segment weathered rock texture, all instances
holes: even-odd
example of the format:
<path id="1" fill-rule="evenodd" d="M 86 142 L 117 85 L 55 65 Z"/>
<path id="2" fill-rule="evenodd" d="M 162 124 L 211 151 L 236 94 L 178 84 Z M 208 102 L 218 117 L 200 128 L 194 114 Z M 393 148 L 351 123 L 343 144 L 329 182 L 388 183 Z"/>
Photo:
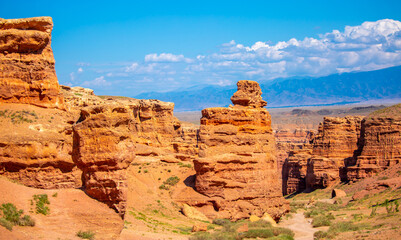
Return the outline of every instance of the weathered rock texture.
<path id="1" fill-rule="evenodd" d="M 57 188 L 76 188 L 81 186 L 81 171 L 77 169 L 71 157 L 72 145 L 72 125 L 74 122 L 69 114 L 64 111 L 55 109 L 46 109 L 24 104 L 2 104 L 0 107 L 0 126 L 5 130 L 0 132 L 0 174 L 27 186 L 46 189 Z"/>
<path id="2" fill-rule="evenodd" d="M 301 192 L 306 189 L 306 179 L 308 159 L 311 158 L 312 150 L 312 146 L 309 144 L 305 144 L 301 145 L 294 145 L 298 147 L 290 151 L 289 156 L 286 158 L 282 168 L 282 190 L 284 195 L 290 194 L 296 192 Z"/>
<path id="3" fill-rule="evenodd" d="M 282 196 L 278 180 L 277 164 L 275 157 L 275 143 L 271 125 L 270 115 L 266 109 L 262 108 L 267 103 L 261 99 L 261 93 L 258 83 L 251 81 L 238 81 L 238 90 L 231 99 L 235 107 L 223 108 L 211 108 L 202 110 L 200 133 L 200 143 L 199 158 L 194 161 L 196 173 L 196 179 L 195 186 L 197 191 L 209 197 L 208 204 L 212 205 L 214 210 L 204 213 L 211 218 L 225 218 L 236 219 L 247 218 L 252 215 L 262 216 L 266 211 L 277 220 L 289 210 L 289 206 Z"/>
<path id="4" fill-rule="evenodd" d="M 285 129 L 275 130 L 276 150 L 277 164 L 280 180 L 282 179 L 283 168 L 285 164 L 285 160 L 292 154 L 292 155 L 296 154 L 298 150 L 311 149 L 310 142 L 315 136 L 315 132 L 311 130 L 297 129 L 293 130 Z M 288 171 L 285 168 L 284 171 Z"/>
<path id="5" fill-rule="evenodd" d="M 313 157 L 308 162 L 308 167 L 306 183 L 308 189 L 325 188 L 341 180 L 346 180 L 347 176 L 346 171 L 346 167 L 351 160 L 352 160 L 358 149 L 358 140 L 360 135 L 361 123 L 362 117 L 325 117 L 323 122 L 319 127 L 318 132 L 313 141 Z"/>
<path id="6" fill-rule="evenodd" d="M 355 157 L 355 165 L 350 165 L 347 169 L 347 174 L 348 180 L 353 181 L 363 178 L 372 176 L 374 174 L 384 170 L 391 166 L 401 162 L 401 117 L 397 116 L 392 117 L 367 117 L 362 122 L 362 127 L 361 136 L 359 144 L 359 148 L 360 154 Z"/>
<path id="7" fill-rule="evenodd" d="M 0 102 L 13 103 L 25 103 L 44 107 L 64 109 L 63 100 L 59 87 L 55 71 L 55 62 L 51 46 L 51 34 L 53 23 L 51 17 L 36 17 L 38 18 L 16 19 L 6 20 L 0 18 Z"/>
<path id="8" fill-rule="evenodd" d="M 173 104 L 154 100 L 138 100 L 134 99 L 119 101 L 115 99 L 102 105 L 87 107 L 82 109 L 79 121 L 74 127 L 74 139 L 73 160 L 83 172 L 83 183 L 86 193 L 90 196 L 105 203 L 124 215 L 127 191 L 126 170 L 134 159 L 138 162 L 141 158 L 152 157 L 164 158 L 165 152 L 173 152 L 172 142 L 179 130 L 179 122 L 173 115 Z"/>

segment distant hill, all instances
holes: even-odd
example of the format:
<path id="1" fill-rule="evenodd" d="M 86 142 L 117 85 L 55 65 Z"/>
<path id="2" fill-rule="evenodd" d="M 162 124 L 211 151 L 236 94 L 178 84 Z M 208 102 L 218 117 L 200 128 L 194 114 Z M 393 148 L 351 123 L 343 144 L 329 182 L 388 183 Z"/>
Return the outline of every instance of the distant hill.
<path id="1" fill-rule="evenodd" d="M 268 103 L 268 107 L 304 106 L 305 105 L 326 105 L 356 102 L 383 99 L 401 98 L 401 66 L 388 68 L 374 71 L 337 74 L 316 78 L 299 78 L 281 79 L 259 82 L 263 93 L 263 97 Z M 207 107 L 226 106 L 231 105 L 230 98 L 236 90 L 236 86 L 219 87 L 217 86 L 209 86 L 199 89 L 195 88 L 181 91 L 175 91 L 163 93 L 151 92 L 138 95 L 134 98 L 151 99 L 158 99 L 164 101 L 174 102 L 176 111 L 197 111 Z"/>

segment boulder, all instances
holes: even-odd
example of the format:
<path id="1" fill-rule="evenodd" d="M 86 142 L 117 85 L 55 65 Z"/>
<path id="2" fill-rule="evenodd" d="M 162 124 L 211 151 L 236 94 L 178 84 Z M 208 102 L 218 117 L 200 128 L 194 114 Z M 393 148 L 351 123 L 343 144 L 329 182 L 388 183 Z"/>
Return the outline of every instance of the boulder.
<path id="1" fill-rule="evenodd" d="M 332 198 L 337 198 L 346 197 L 347 193 L 346 195 L 346 192 L 340 189 L 333 189 L 331 194 Z"/>
<path id="2" fill-rule="evenodd" d="M 192 232 L 196 232 L 205 231 L 203 232 L 207 231 L 207 224 L 203 223 L 195 223 L 197 224 L 193 225 L 192 230 Z"/>
<path id="3" fill-rule="evenodd" d="M 189 218 L 204 221 L 209 221 L 209 220 L 205 215 L 195 208 L 190 206 L 186 204 L 183 204 L 182 211 L 185 216 Z"/>

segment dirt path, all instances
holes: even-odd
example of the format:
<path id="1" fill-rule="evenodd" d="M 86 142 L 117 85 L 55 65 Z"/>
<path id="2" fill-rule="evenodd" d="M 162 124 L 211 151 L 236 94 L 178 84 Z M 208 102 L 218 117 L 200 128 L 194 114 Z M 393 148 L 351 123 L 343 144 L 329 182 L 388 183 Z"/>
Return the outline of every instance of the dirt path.
<path id="1" fill-rule="evenodd" d="M 318 229 L 312 227 L 311 223 L 308 221 L 312 221 L 310 220 L 305 218 L 302 211 L 298 213 L 294 214 L 292 218 L 284 220 L 278 224 L 281 227 L 285 227 L 291 229 L 295 234 L 294 239 L 297 240 L 313 240 L 313 235 Z"/>

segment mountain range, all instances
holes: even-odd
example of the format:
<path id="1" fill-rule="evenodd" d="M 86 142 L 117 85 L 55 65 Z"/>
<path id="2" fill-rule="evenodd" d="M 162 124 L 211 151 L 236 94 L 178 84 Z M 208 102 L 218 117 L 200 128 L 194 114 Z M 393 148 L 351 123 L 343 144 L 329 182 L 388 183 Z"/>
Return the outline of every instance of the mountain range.
<path id="1" fill-rule="evenodd" d="M 331 105 L 360 102 L 372 100 L 381 100 L 401 98 L 401 66 L 398 66 L 379 70 L 364 72 L 357 72 L 337 74 L 316 78 L 310 77 L 279 79 L 259 82 L 263 93 L 262 96 L 268 103 L 268 107 L 288 107 L 318 105 Z M 229 99 L 236 90 L 236 86 L 233 85 L 224 87 L 218 86 L 195 87 L 188 89 L 161 93 L 157 92 L 151 92 L 139 94 L 134 98 L 147 99 L 157 99 L 175 103 L 175 111 L 179 112 L 184 111 L 197 111 L 209 107 L 227 106 L 231 103 Z"/>

